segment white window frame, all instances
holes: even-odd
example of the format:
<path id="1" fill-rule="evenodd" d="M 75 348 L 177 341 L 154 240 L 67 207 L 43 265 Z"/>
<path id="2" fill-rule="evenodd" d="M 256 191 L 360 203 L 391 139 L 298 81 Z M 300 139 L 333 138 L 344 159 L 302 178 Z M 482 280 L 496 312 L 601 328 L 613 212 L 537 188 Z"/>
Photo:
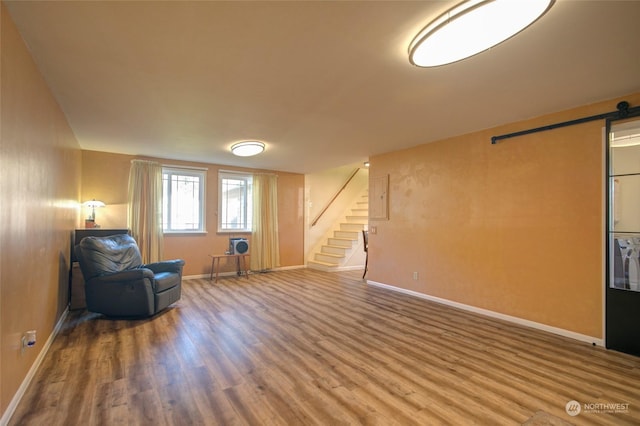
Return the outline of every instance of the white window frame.
<path id="1" fill-rule="evenodd" d="M 218 233 L 247 233 L 252 232 L 252 188 L 253 174 L 246 172 L 237 172 L 220 170 L 218 173 Z M 235 227 L 233 228 L 223 226 L 223 219 L 226 215 L 223 215 L 223 198 L 224 200 L 223 184 L 225 179 L 243 180 L 245 181 L 247 190 L 243 197 L 245 205 L 244 218 L 244 226 L 239 228 Z"/>
<path id="2" fill-rule="evenodd" d="M 181 167 L 179 166 L 162 166 L 163 192 L 162 220 L 163 228 L 163 233 L 206 233 L 206 191 L 207 169 Z M 166 175 L 181 176 L 195 177 L 199 179 L 199 183 L 198 200 L 199 204 L 198 208 L 199 222 L 196 228 L 180 228 L 174 227 L 171 223 L 171 198 L 173 194 L 171 192 L 171 185 L 168 185 L 165 192 L 165 174 Z"/>

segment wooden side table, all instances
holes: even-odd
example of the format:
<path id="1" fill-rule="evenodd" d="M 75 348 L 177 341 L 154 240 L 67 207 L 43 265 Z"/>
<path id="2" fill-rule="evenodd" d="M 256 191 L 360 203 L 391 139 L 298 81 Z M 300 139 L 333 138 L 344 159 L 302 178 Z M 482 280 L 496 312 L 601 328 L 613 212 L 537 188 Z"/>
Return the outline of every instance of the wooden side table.
<path id="1" fill-rule="evenodd" d="M 210 280 L 212 280 L 214 271 L 215 271 L 215 282 L 219 282 L 218 281 L 220 262 L 221 258 L 235 258 L 236 260 L 238 272 L 239 274 L 243 269 L 248 280 L 249 278 L 249 270 L 247 266 L 246 259 L 250 254 L 225 254 L 223 255 L 209 255 L 212 259 L 211 269 L 210 276 Z M 240 267 L 240 263 L 242 263 L 242 270 Z"/>

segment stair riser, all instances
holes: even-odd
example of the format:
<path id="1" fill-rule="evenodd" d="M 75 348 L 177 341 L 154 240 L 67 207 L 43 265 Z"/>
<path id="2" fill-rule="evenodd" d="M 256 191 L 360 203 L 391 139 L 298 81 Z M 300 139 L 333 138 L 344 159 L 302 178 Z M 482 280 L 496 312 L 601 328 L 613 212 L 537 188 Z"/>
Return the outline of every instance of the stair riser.
<path id="1" fill-rule="evenodd" d="M 329 238 L 328 241 L 329 244 L 332 245 L 348 248 L 351 248 L 353 244 L 353 240 L 345 240 L 333 238 Z"/>
<path id="2" fill-rule="evenodd" d="M 358 232 L 356 231 L 334 231 L 334 237 L 339 238 L 344 238 L 353 240 L 357 240 L 358 238 Z"/>
<path id="3" fill-rule="evenodd" d="M 364 224 L 360 223 L 341 223 L 340 226 L 340 231 L 344 231 L 359 232 L 363 230 L 364 228 Z"/>
<path id="4" fill-rule="evenodd" d="M 368 216 L 347 216 L 346 218 L 348 222 L 356 223 L 360 223 L 364 224 L 368 223 Z"/>
<path id="5" fill-rule="evenodd" d="M 312 269 L 328 272 L 336 271 L 337 267 L 333 266 L 328 266 L 316 263 L 312 262 L 314 261 L 309 261 L 307 266 Z"/>
<path id="6" fill-rule="evenodd" d="M 345 255 L 348 248 L 344 247 L 340 247 L 322 246 L 321 251 L 322 253 L 326 253 L 339 255 L 343 256 Z"/>
<path id="7" fill-rule="evenodd" d="M 344 217 L 343 222 L 336 223 L 337 227 L 333 231 L 333 237 L 329 237 L 324 245 L 321 246 L 319 252 L 313 253 L 307 263 L 308 268 L 326 271 L 336 271 L 343 267 L 346 262 L 351 262 L 355 259 L 360 258 L 353 258 L 355 249 L 361 240 L 362 231 L 365 230 L 368 224 L 369 206 L 368 195 L 366 194 L 358 199 L 351 207 L 348 211 L 349 216 Z M 349 267 L 353 267 L 350 263 Z"/>
<path id="8" fill-rule="evenodd" d="M 320 253 L 315 253 L 314 258 L 314 260 L 322 262 L 333 263 L 337 264 L 335 266 L 339 265 L 343 258 L 343 257 L 336 258 L 336 257 Z"/>

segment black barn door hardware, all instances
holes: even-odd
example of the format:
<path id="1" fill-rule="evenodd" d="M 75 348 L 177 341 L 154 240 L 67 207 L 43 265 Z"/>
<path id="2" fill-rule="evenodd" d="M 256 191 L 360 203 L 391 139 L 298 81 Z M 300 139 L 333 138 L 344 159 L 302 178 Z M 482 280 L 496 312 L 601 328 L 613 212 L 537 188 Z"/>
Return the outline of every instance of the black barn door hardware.
<path id="1" fill-rule="evenodd" d="M 621 101 L 616 106 L 617 110 L 612 112 L 605 113 L 577 119 L 530 129 L 491 137 L 491 144 L 495 144 L 500 140 L 516 137 L 548 130 L 575 125 L 597 120 L 608 119 L 621 119 L 626 117 L 630 114 L 640 113 L 640 107 L 629 108 L 629 103 L 625 101 Z"/>

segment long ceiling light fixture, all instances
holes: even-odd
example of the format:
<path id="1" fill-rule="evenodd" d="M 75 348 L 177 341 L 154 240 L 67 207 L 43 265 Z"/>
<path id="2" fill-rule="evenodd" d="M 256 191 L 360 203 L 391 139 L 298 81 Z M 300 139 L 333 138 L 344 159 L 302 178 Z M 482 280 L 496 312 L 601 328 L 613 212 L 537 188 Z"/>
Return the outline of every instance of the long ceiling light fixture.
<path id="1" fill-rule="evenodd" d="M 409 46 L 409 59 L 412 64 L 421 67 L 433 67 L 453 63 L 477 54 L 490 48 L 510 38 L 530 25 L 550 9 L 556 0 L 468 0 L 459 4 L 438 17 L 417 34 Z"/>
<path id="2" fill-rule="evenodd" d="M 234 155 L 239 156 L 245 157 L 252 156 L 259 154 L 263 152 L 265 148 L 265 143 L 258 141 L 242 141 L 235 144 L 231 146 L 231 150 Z"/>

